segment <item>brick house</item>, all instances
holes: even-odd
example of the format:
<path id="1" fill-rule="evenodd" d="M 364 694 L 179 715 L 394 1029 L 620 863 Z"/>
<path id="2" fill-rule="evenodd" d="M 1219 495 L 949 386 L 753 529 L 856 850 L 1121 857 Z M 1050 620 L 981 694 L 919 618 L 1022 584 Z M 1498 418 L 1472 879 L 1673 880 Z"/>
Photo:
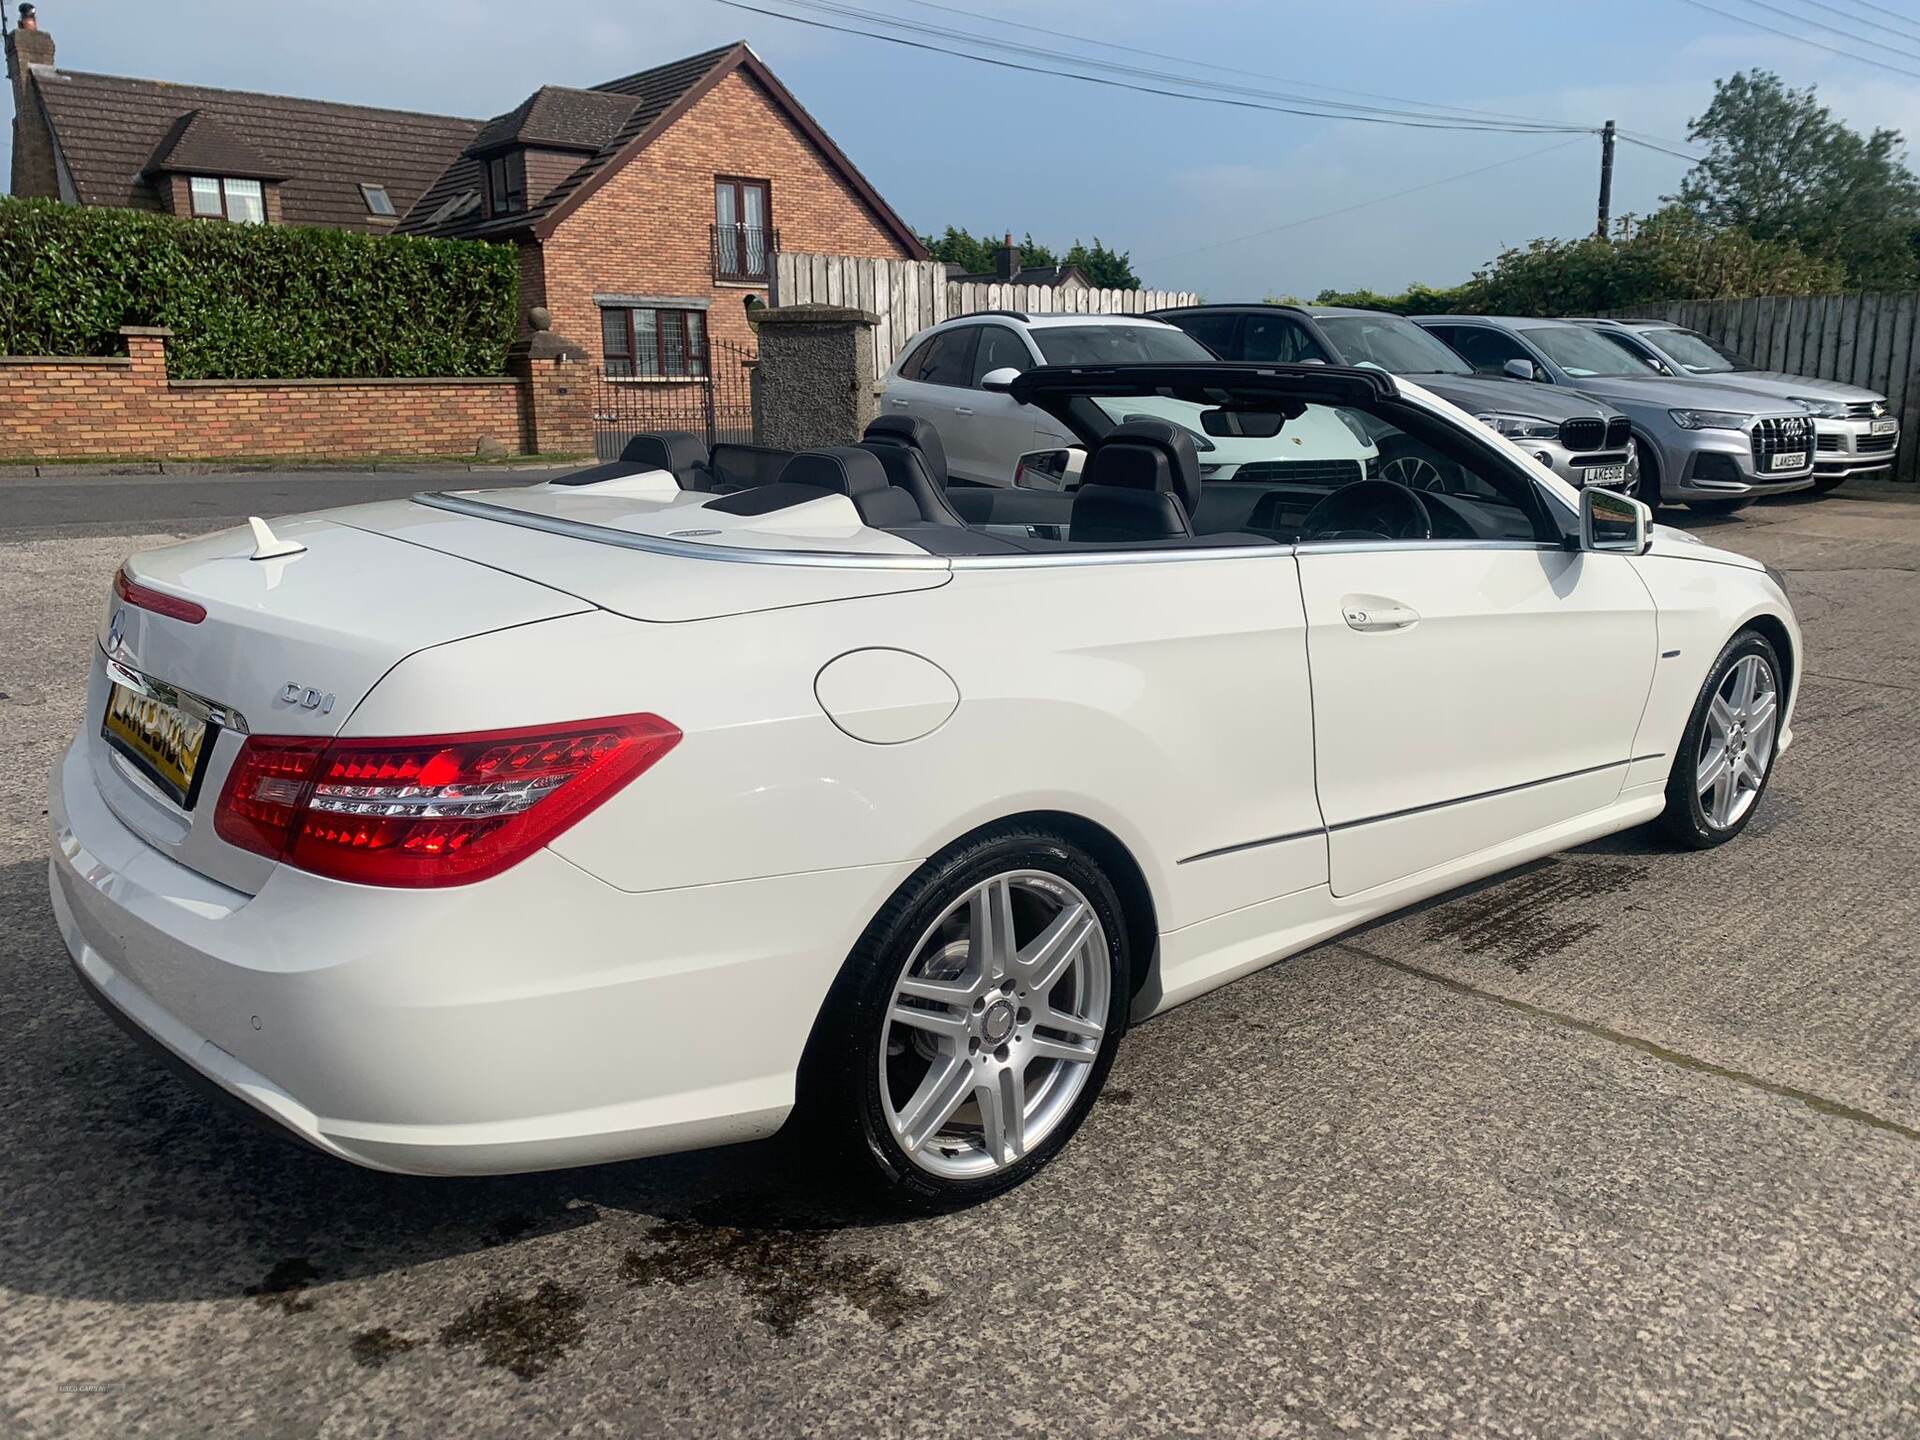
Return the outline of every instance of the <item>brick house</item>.
<path id="1" fill-rule="evenodd" d="M 765 300 L 776 248 L 880 257 L 926 258 L 914 234 L 748 45 L 737 43 L 583 89 L 545 86 L 505 113 L 484 121 L 85 73 L 56 68 L 53 39 L 24 5 L 21 25 L 7 37 L 6 59 L 15 104 L 12 193 L 156 211 L 208 221 L 281 223 L 510 242 L 519 246 L 523 313 L 544 305 L 557 335 L 578 343 L 613 376 L 668 381 L 704 373 L 713 345 L 750 346 L 747 305 Z"/>

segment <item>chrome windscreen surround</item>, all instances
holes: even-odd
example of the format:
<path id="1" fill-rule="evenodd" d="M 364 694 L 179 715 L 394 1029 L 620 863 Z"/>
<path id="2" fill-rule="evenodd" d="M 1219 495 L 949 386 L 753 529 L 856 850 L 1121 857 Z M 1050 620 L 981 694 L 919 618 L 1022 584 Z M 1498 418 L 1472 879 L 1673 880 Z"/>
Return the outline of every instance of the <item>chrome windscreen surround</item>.
<path id="1" fill-rule="evenodd" d="M 102 647 L 101 652 L 108 678 L 133 690 L 143 696 L 173 707 L 216 728 L 242 734 L 251 733 L 245 717 L 234 707 L 146 675 L 108 653 Z"/>

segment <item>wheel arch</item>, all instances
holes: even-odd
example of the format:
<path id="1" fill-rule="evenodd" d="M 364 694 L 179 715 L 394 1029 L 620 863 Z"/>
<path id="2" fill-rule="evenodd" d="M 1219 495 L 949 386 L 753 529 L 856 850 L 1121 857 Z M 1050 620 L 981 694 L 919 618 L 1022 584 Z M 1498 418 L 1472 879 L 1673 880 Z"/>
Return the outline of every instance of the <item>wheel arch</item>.
<path id="1" fill-rule="evenodd" d="M 1784 692 L 1790 701 L 1794 696 L 1797 679 L 1797 657 L 1794 652 L 1791 632 L 1783 620 L 1772 612 L 1761 611 L 1750 618 L 1739 628 L 1758 632 L 1771 644 L 1783 667 L 1782 684 Z"/>

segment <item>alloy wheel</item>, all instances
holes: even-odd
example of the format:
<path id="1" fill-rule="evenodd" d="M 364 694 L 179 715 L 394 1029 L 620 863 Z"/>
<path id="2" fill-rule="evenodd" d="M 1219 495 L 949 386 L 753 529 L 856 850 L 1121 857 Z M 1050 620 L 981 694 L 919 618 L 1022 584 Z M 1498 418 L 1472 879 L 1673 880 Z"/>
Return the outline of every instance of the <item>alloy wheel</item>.
<path id="1" fill-rule="evenodd" d="M 1695 781 L 1702 812 L 1710 828 L 1726 831 L 1738 824 L 1752 806 L 1765 782 L 1777 735 L 1778 689 L 1773 670 L 1761 655 L 1749 654 L 1739 660 L 1721 681 L 1709 705 L 1697 760 Z"/>
<path id="2" fill-rule="evenodd" d="M 896 982 L 885 1020 L 879 1059 L 881 1100 L 892 1137 L 917 1167 L 944 1178 L 976 1178 L 1007 1169 L 1043 1142 L 1066 1118 L 1089 1080 L 1107 1027 L 1111 1000 L 1109 941 L 1094 907 L 1074 885 L 1047 871 L 1019 870 L 996 874 L 967 890 L 921 935 Z"/>

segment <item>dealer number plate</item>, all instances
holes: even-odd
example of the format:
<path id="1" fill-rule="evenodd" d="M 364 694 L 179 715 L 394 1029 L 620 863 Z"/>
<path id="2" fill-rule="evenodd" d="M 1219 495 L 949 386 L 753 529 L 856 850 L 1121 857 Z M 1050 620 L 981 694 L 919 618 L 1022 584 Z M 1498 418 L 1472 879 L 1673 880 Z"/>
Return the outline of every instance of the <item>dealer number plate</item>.
<path id="1" fill-rule="evenodd" d="M 183 809 L 192 809 L 211 733 L 210 725 L 175 706 L 116 681 L 112 685 L 102 723 L 103 739 Z"/>
<path id="2" fill-rule="evenodd" d="M 1595 485 L 1608 486 L 1625 484 L 1626 478 L 1626 465 L 1621 464 L 1587 467 L 1582 473 L 1585 485 Z"/>
<path id="3" fill-rule="evenodd" d="M 1870 426 L 1870 433 L 1876 435 L 1891 434 L 1897 431 L 1897 420 L 1893 418 L 1872 419 Z"/>
<path id="4" fill-rule="evenodd" d="M 1807 453 L 1803 451 L 1796 452 L 1781 452 L 1771 456 L 1769 468 L 1774 471 L 1795 470 L 1804 468 L 1807 464 Z"/>

